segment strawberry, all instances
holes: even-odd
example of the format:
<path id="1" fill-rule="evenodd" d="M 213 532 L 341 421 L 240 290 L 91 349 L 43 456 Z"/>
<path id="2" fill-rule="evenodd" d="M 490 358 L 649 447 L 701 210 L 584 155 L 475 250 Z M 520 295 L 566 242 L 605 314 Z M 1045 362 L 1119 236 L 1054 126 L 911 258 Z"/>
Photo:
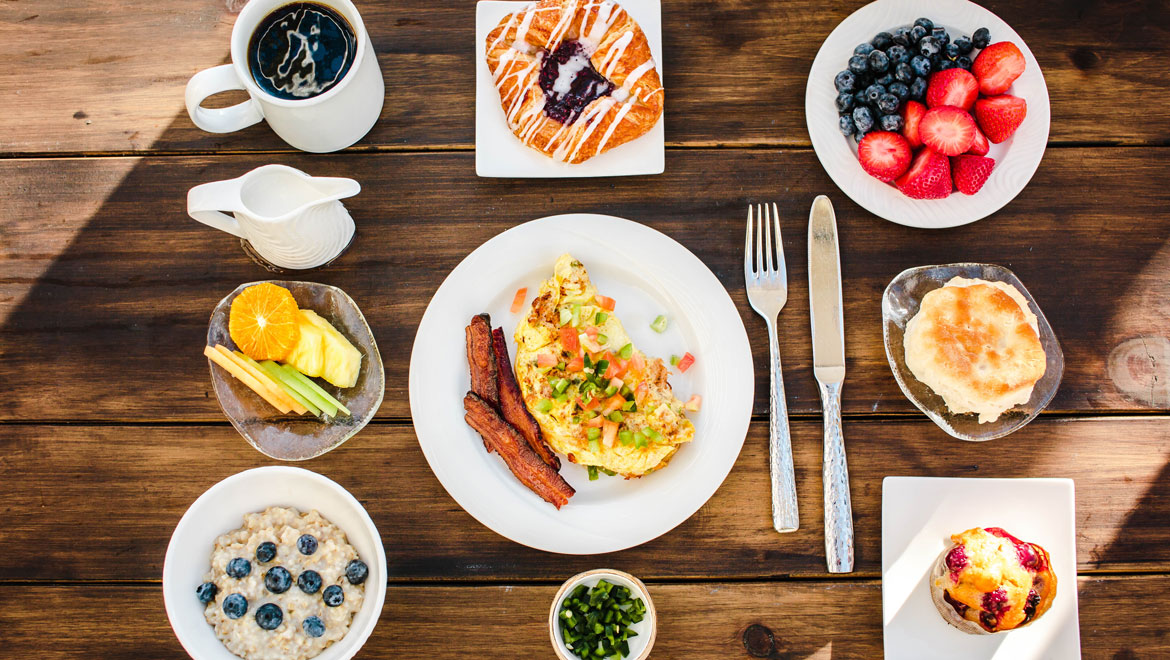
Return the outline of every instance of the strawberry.
<path id="1" fill-rule="evenodd" d="M 916 101 L 910 100 L 905 103 L 902 112 L 902 117 L 904 122 L 903 135 L 907 140 L 912 149 L 916 149 L 922 146 L 919 131 L 919 125 L 922 118 L 925 114 L 927 110 L 924 105 Z"/>
<path id="2" fill-rule="evenodd" d="M 926 97 L 927 106 L 931 108 L 942 106 L 952 106 L 967 110 L 971 108 L 979 94 L 979 83 L 969 71 L 959 68 L 951 68 L 933 73 L 930 77 Z"/>
<path id="3" fill-rule="evenodd" d="M 988 139 L 977 127 L 975 140 L 967 153 L 980 156 L 986 155 L 989 151 L 990 145 Z"/>
<path id="4" fill-rule="evenodd" d="M 1015 44 L 1006 41 L 992 44 L 983 49 L 972 64 L 972 71 L 979 82 L 979 90 L 983 95 L 990 96 L 1002 94 L 1007 91 L 1015 80 L 1024 72 L 1026 64 L 1023 54 Z"/>
<path id="5" fill-rule="evenodd" d="M 939 199 L 947 197 L 951 193 L 952 185 L 949 158 L 925 147 L 915 158 L 908 171 L 896 180 L 895 184 L 904 195 L 916 199 Z"/>
<path id="6" fill-rule="evenodd" d="M 862 139 L 858 149 L 859 160 L 864 170 L 872 176 L 882 181 L 889 182 L 902 175 L 909 166 L 911 158 L 911 150 L 907 140 L 897 133 L 884 131 L 876 131 L 868 134 Z"/>
<path id="7" fill-rule="evenodd" d="M 952 158 L 952 170 L 954 182 L 957 189 L 964 194 L 972 195 L 978 192 L 986 182 L 996 164 L 993 159 L 975 155 L 963 155 Z"/>
<path id="8" fill-rule="evenodd" d="M 975 122 L 967 112 L 959 108 L 950 106 L 941 106 L 929 109 L 922 119 L 918 128 L 920 138 L 924 145 L 945 156 L 955 156 L 966 152 L 974 142 L 977 129 Z"/>
<path id="9" fill-rule="evenodd" d="M 1023 121 L 1027 113 L 1026 101 L 1021 98 L 1005 94 L 988 98 L 980 98 L 975 105 L 975 115 L 983 132 L 992 143 L 999 144 L 1011 137 Z"/>

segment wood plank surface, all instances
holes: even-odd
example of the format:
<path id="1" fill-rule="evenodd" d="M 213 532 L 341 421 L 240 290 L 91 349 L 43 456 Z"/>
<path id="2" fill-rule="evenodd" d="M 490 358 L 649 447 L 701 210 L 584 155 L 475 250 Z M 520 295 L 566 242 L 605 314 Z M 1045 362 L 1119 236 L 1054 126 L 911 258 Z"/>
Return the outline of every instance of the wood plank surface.
<path id="1" fill-rule="evenodd" d="M 383 537 L 393 580 L 558 580 L 599 565 L 612 565 L 648 579 L 694 578 L 813 577 L 825 575 L 821 508 L 821 426 L 817 421 L 799 421 L 792 425 L 802 530 L 782 536 L 771 530 L 765 423 L 754 423 L 733 471 L 708 503 L 677 529 L 640 547 L 611 555 L 589 557 L 553 555 L 521 547 L 480 525 L 447 495 L 423 458 L 411 427 L 379 424 L 368 427 L 341 448 L 301 465 L 335 479 L 364 503 Z M 207 487 L 240 470 L 271 463 L 228 427 L 8 426 L 0 428 L 0 481 L 7 486 L 0 517 L 5 532 L 6 560 L 0 566 L 0 580 L 138 580 L 160 576 L 166 545 L 182 513 Z M 857 576 L 879 576 L 882 478 L 892 475 L 976 477 L 1061 477 L 1075 479 L 1077 501 L 1078 565 L 1080 572 L 1170 571 L 1170 418 L 1104 418 L 1070 421 L 1039 420 L 1006 440 L 971 444 L 951 439 L 928 422 L 845 422 L 856 533 Z M 972 497 L 987 497 L 991 525 L 996 507 L 1028 507 L 1028 502 L 999 502 L 993 493 L 972 493 Z M 467 451 L 483 451 L 479 442 L 469 433 Z M 496 478 L 512 479 L 501 464 Z M 1026 539 L 1027 530 L 1010 530 Z"/>
<path id="2" fill-rule="evenodd" d="M 750 583 L 649 584 L 660 621 L 653 658 L 700 660 L 761 657 L 784 660 L 868 660 L 882 656 L 880 583 L 872 581 L 812 582 Z M 427 659 L 457 655 L 467 650 L 467 640 L 474 640 L 477 659 L 551 658 L 546 613 L 558 587 L 517 585 L 465 587 L 391 585 L 380 621 L 357 658 Z M 168 624 L 159 585 L 2 585 L 0 595 L 6 603 L 0 614 L 7 653 L 14 657 L 50 660 L 91 656 L 98 651 L 103 658 L 186 658 Z M 1170 576 L 1080 578 L 1078 584 L 1082 653 L 1085 659 L 1152 660 L 1170 655 L 1170 641 L 1165 634 L 1164 611 L 1170 604 Z"/>
<path id="3" fill-rule="evenodd" d="M 14 384 L 0 420 L 222 421 L 201 354 L 210 309 L 239 283 L 270 277 L 243 254 L 236 239 L 187 218 L 183 201 L 190 186 L 234 176 L 274 160 L 320 175 L 351 176 L 363 183 L 363 193 L 347 201 L 359 227 L 353 248 L 327 269 L 288 276 L 338 285 L 359 303 L 371 324 L 386 364 L 387 390 L 380 418 L 408 418 L 407 366 L 417 324 L 436 288 L 465 255 L 494 235 L 524 221 L 560 212 L 593 211 L 627 217 L 661 230 L 696 253 L 730 291 L 751 338 L 757 369 L 756 414 L 767 412 L 767 358 L 763 321 L 748 309 L 743 290 L 742 247 L 745 202 L 774 200 L 780 204 L 790 284 L 788 305 L 780 317 L 781 345 L 790 410 L 797 415 L 818 413 L 820 404 L 811 372 L 805 260 L 807 206 L 815 193 L 829 193 L 837 208 L 842 247 L 848 372 L 844 407 L 849 414 L 915 413 L 891 376 L 882 344 L 879 301 L 885 285 L 905 267 L 960 261 L 996 262 L 1014 270 L 1035 296 L 1061 340 L 1066 358 L 1065 380 L 1049 412 L 1144 411 L 1170 409 L 1170 282 L 1167 278 L 1170 187 L 1160 184 L 1170 164 L 1170 150 L 1148 148 L 1050 149 L 1031 185 L 1006 209 L 975 224 L 942 232 L 909 229 L 877 219 L 840 194 L 809 151 L 685 150 L 669 153 L 666 175 L 641 179 L 515 182 L 475 178 L 471 154 L 105 158 L 0 161 L 0 206 L 7 211 L 0 233 L 0 381 Z M 115 363 L 119 377 L 114 387 L 94 386 Z"/>
<path id="4" fill-rule="evenodd" d="M 8 38 L 0 87 L 10 91 L 0 122 L 0 153 L 48 153 L 167 150 L 268 150 L 288 148 L 263 124 L 226 136 L 203 132 L 189 122 L 182 95 L 187 81 L 196 71 L 228 62 L 229 37 L 235 18 L 226 7 L 243 5 L 239 0 L 157 0 L 144 12 L 139 4 L 64 0 L 9 0 L 0 7 L 0 24 Z M 837 24 L 865 2 L 843 1 L 672 0 L 663 4 L 664 69 L 667 92 L 666 136 L 671 145 L 808 145 L 803 109 L 808 70 L 819 46 Z M 1026 3 L 997 0 L 982 3 L 1009 23 L 1029 43 L 1041 66 L 1051 94 L 1053 142 L 1165 144 L 1170 137 L 1170 94 L 1160 57 L 1170 23 L 1170 5 L 1158 2 L 1073 2 L 1050 0 Z M 382 120 L 356 149 L 470 147 L 474 139 L 474 1 L 406 0 L 392 3 L 358 2 L 388 85 Z M 1140 114 L 1118 111 L 1140 103 Z"/>

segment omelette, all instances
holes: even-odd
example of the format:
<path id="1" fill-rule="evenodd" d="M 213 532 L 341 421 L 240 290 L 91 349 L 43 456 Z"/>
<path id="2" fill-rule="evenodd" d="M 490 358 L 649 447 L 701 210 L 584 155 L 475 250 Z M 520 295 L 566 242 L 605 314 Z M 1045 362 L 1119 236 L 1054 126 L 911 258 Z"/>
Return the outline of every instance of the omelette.
<path id="1" fill-rule="evenodd" d="M 557 260 L 553 277 L 543 284 L 527 315 L 517 326 L 514 337 L 517 347 L 515 370 L 524 401 L 537 421 L 549 445 L 571 461 L 610 474 L 619 474 L 627 478 L 640 477 L 666 465 L 681 445 L 694 439 L 694 425 L 685 417 L 685 404 L 675 397 L 667 381 L 668 369 L 659 358 L 648 358 L 635 348 L 614 312 L 614 300 L 599 295 L 583 265 L 567 253 Z"/>

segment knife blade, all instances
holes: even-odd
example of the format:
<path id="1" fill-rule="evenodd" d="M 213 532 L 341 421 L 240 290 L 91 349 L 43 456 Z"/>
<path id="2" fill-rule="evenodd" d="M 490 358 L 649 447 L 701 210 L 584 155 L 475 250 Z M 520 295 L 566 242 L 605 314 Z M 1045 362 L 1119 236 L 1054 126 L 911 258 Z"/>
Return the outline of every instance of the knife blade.
<path id="1" fill-rule="evenodd" d="M 808 239 L 809 294 L 814 373 L 821 393 L 824 421 L 824 454 L 822 474 L 825 511 L 825 540 L 828 569 L 831 573 L 851 572 L 853 568 L 853 530 L 848 474 L 841 421 L 841 390 L 845 375 L 842 288 L 837 230 L 834 210 L 830 200 L 822 195 L 814 200 L 810 213 Z"/>

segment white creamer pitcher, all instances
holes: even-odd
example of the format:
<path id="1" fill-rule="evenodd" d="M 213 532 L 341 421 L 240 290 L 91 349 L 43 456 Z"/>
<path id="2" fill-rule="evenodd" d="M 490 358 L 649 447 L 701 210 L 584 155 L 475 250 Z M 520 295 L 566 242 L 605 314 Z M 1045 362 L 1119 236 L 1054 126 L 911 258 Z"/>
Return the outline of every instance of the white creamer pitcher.
<path id="1" fill-rule="evenodd" d="M 248 240 L 258 254 L 275 266 L 290 269 L 307 269 L 323 265 L 340 255 L 350 243 L 355 231 L 354 222 L 343 204 L 338 200 L 356 195 L 360 190 L 360 183 L 348 178 L 314 177 L 288 166 L 271 164 L 256 169 L 234 179 L 203 184 L 188 190 L 188 214 L 200 222 Z"/>

